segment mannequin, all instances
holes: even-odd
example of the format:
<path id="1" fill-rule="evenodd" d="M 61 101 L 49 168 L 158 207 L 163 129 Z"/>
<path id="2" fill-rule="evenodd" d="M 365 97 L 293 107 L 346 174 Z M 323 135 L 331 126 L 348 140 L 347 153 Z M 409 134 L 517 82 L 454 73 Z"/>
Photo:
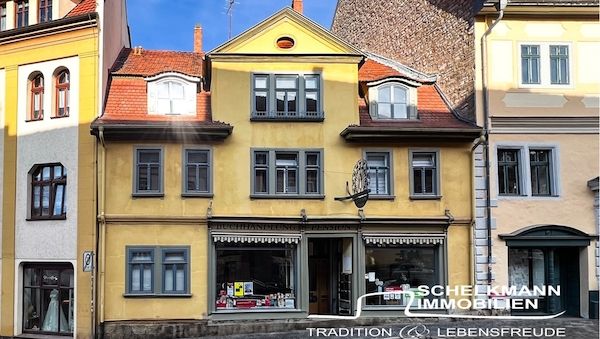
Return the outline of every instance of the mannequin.
<path id="1" fill-rule="evenodd" d="M 53 332 L 58 332 L 59 328 L 59 320 L 60 322 L 60 328 L 61 332 L 68 332 L 69 328 L 68 323 L 59 302 L 59 292 L 57 289 L 53 289 L 50 294 L 50 301 L 48 305 L 46 314 L 43 323 L 42 327 L 42 331 Z"/>

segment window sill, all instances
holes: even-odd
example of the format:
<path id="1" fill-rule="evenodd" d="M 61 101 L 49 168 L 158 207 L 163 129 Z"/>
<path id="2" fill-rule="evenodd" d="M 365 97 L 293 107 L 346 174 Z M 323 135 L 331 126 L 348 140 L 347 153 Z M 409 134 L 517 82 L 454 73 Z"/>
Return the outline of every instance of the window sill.
<path id="1" fill-rule="evenodd" d="M 395 195 L 373 195 L 369 194 L 369 200 L 393 200 L 395 199 Z"/>
<path id="2" fill-rule="evenodd" d="M 257 194 L 251 194 L 250 197 L 252 199 L 296 199 L 317 200 L 324 200 L 326 196 L 322 195 L 288 195 L 280 194 L 282 195 L 263 194 L 265 195 Z"/>
<path id="3" fill-rule="evenodd" d="M 124 292 L 123 297 L 128 298 L 191 298 L 193 294 L 189 293 L 173 294 L 167 294 L 165 293 L 161 294 L 157 294 L 149 293 L 147 294 L 125 293 Z"/>
<path id="4" fill-rule="evenodd" d="M 442 196 L 440 195 L 410 195 L 409 199 L 410 198 L 412 200 L 441 200 Z"/>
<path id="5" fill-rule="evenodd" d="M 28 119 L 24 121 L 26 122 L 30 122 L 43 121 L 43 117 L 39 119 Z"/>
<path id="6" fill-rule="evenodd" d="M 211 198 L 213 197 L 213 193 L 193 193 L 189 192 L 187 193 L 183 193 L 182 192 L 181 197 L 186 198 Z"/>
<path id="7" fill-rule="evenodd" d="M 67 219 L 66 216 L 59 216 L 55 217 L 49 217 L 31 218 L 26 218 L 26 221 L 46 221 L 61 220 L 65 220 Z"/>
<path id="8" fill-rule="evenodd" d="M 499 200 L 552 200 L 559 199 L 561 195 L 498 195 L 497 198 Z"/>
<path id="9" fill-rule="evenodd" d="M 164 197 L 164 193 L 133 193 L 132 196 L 134 198 L 160 198 Z"/>
<path id="10" fill-rule="evenodd" d="M 299 116 L 295 117 L 275 116 L 258 116 L 252 115 L 249 121 L 256 122 L 323 122 L 324 118 L 323 114 L 318 115 L 320 116 L 312 117 Z"/>
<path id="11" fill-rule="evenodd" d="M 66 115 L 62 116 L 52 116 L 49 118 L 54 119 L 68 118 L 69 116 L 70 115 Z"/>

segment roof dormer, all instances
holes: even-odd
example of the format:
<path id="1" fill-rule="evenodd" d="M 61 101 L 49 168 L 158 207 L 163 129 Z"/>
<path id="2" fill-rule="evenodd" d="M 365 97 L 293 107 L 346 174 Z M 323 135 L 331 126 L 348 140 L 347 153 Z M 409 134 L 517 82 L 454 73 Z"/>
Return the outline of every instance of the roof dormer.
<path id="1" fill-rule="evenodd" d="M 169 72 L 146 78 L 147 84 L 148 115 L 196 115 L 197 97 L 198 86 L 201 81 L 200 77 L 194 77 L 174 72 Z"/>

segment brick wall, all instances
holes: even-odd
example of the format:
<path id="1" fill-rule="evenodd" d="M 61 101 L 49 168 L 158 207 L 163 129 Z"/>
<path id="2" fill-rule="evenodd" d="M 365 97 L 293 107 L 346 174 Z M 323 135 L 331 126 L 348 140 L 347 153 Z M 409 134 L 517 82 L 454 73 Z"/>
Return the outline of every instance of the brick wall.
<path id="1" fill-rule="evenodd" d="M 389 57 L 421 71 L 440 75 L 439 85 L 457 110 L 465 117 L 474 120 L 474 19 L 473 0 L 339 0 L 331 31 L 345 40 L 364 50 Z"/>

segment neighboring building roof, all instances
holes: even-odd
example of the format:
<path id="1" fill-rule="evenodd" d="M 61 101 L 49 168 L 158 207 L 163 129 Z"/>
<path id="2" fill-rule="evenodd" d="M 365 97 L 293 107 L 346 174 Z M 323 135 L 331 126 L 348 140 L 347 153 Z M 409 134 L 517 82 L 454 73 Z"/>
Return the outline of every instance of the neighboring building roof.
<path id="1" fill-rule="evenodd" d="M 166 72 L 176 72 L 198 77 L 202 77 L 202 62 L 203 54 L 191 52 L 164 51 L 152 50 L 143 50 L 141 47 L 138 54 L 135 49 L 128 48 L 124 48 L 115 62 L 111 72 L 116 75 L 127 75 L 150 76 Z"/>
<path id="2" fill-rule="evenodd" d="M 96 0 L 83 0 L 70 11 L 66 16 L 67 17 L 71 17 L 80 15 L 85 14 L 92 13 L 96 11 Z"/>
<path id="3" fill-rule="evenodd" d="M 349 126 L 341 135 L 347 139 L 358 139 L 362 137 L 372 137 L 375 132 L 381 137 L 416 137 L 423 136 L 430 137 L 435 134 L 457 137 L 473 138 L 479 135 L 480 128 L 459 118 L 451 109 L 441 91 L 435 83 L 436 76 L 428 75 L 417 71 L 394 61 L 370 54 L 359 70 L 359 82 L 363 84 L 390 78 L 404 78 L 418 83 L 417 94 L 417 111 L 418 119 L 396 120 L 375 120 L 371 118 L 365 92 L 359 99 L 360 126 Z M 384 60 L 385 64 L 379 61 Z"/>

